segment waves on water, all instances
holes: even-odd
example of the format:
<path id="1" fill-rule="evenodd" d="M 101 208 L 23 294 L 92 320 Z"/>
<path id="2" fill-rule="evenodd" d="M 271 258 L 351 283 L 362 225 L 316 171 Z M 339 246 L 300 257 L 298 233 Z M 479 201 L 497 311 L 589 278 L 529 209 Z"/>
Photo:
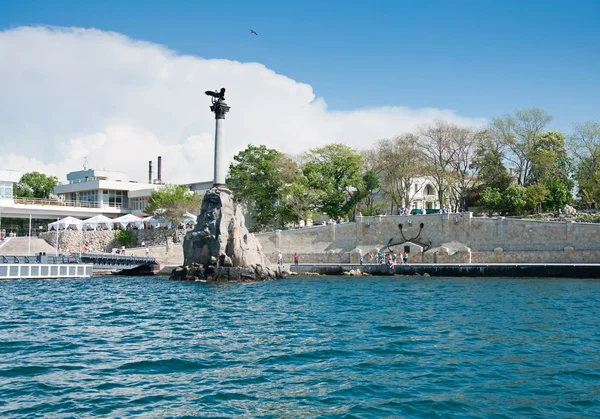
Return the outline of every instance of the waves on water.
<path id="1" fill-rule="evenodd" d="M 100 278 L 77 280 L 33 281 L 0 281 L 0 417 L 245 417 L 250 418 L 379 417 L 486 417 L 600 417 L 600 280 L 415 278 L 295 278 L 265 283 L 225 284 L 174 282 L 159 278 Z"/>

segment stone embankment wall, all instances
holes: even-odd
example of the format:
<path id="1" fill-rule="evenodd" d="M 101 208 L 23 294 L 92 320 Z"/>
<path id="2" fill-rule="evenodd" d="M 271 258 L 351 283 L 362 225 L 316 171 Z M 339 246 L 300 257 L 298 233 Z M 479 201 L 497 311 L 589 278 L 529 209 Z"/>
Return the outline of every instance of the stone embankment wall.
<path id="1" fill-rule="evenodd" d="M 95 252 L 110 252 L 114 248 L 124 245 L 115 238 L 116 231 L 104 230 L 79 231 L 73 230 L 67 230 L 58 232 L 58 247 L 64 252 L 68 252 L 77 253 L 81 250 L 84 243 L 93 248 Z M 147 247 L 166 247 L 167 240 L 171 248 L 173 244 L 182 243 L 185 233 L 189 230 L 181 229 L 165 229 L 160 228 L 154 229 L 133 230 L 134 243 L 126 246 L 132 248 L 140 247 L 143 241 Z M 42 233 L 38 236 L 56 248 L 57 232 L 54 230 Z"/>
<path id="2" fill-rule="evenodd" d="M 262 245 L 263 251 L 271 261 L 275 261 L 278 250 L 282 252 L 286 263 L 292 262 L 292 255 L 297 251 L 301 256 L 301 262 L 312 263 L 356 263 L 361 255 L 387 249 L 387 242 L 402 243 L 404 239 L 398 226 L 401 222 L 404 238 L 431 244 L 432 249 L 421 254 L 412 246 L 408 262 L 442 263 L 600 263 L 600 224 L 588 223 L 525 220 L 500 217 L 496 218 L 476 218 L 469 213 L 398 216 L 361 217 L 355 222 L 259 234 L 255 235 Z M 403 251 L 404 244 L 393 249 L 399 252 Z M 461 246 L 447 246 L 448 242 Z"/>
<path id="3" fill-rule="evenodd" d="M 504 218 L 485 218 L 473 217 L 471 213 L 437 214 L 410 216 L 361 217 L 356 222 L 265 233 L 255 235 L 269 261 L 275 264 L 278 251 L 282 251 L 285 264 L 293 263 L 293 254 L 298 251 L 301 263 L 358 263 L 361 255 L 386 250 L 388 242 L 399 243 L 404 242 L 398 226 L 401 222 L 405 239 L 417 239 L 421 242 L 431 242 L 431 249 L 423 254 L 417 245 L 410 245 L 409 263 L 600 263 L 600 224 L 565 221 L 538 221 Z M 150 248 L 150 256 L 167 259 L 177 264 L 184 259 L 181 246 L 186 230 L 155 229 L 151 230 L 134 230 L 135 244 L 128 247 L 140 247 L 143 240 Z M 95 250 L 111 251 L 112 247 L 121 247 L 112 231 L 85 231 L 83 235 L 83 242 L 91 243 Z M 82 233 L 77 231 L 61 231 L 59 237 L 62 251 L 78 252 L 82 242 Z M 56 232 L 52 231 L 39 235 L 54 247 L 56 242 Z M 394 247 L 395 251 L 402 252 L 405 244 Z M 424 225 L 419 235 L 420 222 Z M 368 265 L 368 258 L 364 257 L 364 263 Z"/>

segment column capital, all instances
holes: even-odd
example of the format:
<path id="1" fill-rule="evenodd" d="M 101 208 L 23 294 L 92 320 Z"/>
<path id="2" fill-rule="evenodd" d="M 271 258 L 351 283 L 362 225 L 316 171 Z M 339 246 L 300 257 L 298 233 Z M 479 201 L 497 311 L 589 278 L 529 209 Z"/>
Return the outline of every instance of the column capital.
<path id="1" fill-rule="evenodd" d="M 213 102 L 212 106 L 210 106 L 210 110 L 215 114 L 215 119 L 225 119 L 225 114 L 230 111 L 230 106 L 228 106 L 225 102 L 220 100 L 217 100 Z"/>

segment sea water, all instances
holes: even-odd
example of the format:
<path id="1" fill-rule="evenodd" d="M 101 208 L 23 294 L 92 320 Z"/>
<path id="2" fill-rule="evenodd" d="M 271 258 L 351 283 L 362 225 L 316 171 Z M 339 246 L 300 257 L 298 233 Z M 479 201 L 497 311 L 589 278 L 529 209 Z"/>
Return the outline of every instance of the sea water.
<path id="1" fill-rule="evenodd" d="M 297 277 L 262 283 L 220 283 L 176 282 L 154 277 L 102 277 L 78 280 L 0 281 L 0 418 L 48 417 L 53 418 L 124 417 L 347 418 L 421 417 L 426 418 L 600 417 L 600 281 L 568 279 L 333 277 Z"/>

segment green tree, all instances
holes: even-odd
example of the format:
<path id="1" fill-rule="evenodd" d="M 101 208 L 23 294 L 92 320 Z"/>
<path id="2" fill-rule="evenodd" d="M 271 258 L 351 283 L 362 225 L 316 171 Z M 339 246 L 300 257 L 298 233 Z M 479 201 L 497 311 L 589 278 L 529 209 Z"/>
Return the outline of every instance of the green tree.
<path id="1" fill-rule="evenodd" d="M 153 190 L 149 199 L 148 205 L 144 211 L 145 213 L 165 217 L 173 224 L 178 224 L 181 220 L 185 212 L 197 213 L 201 205 L 202 199 L 200 196 L 189 190 L 188 186 L 182 185 L 176 185 L 168 184 L 163 187 Z"/>
<path id="2" fill-rule="evenodd" d="M 368 170 L 366 174 L 363 177 L 363 185 L 365 198 L 362 201 L 362 208 L 365 215 L 375 215 L 376 196 L 381 187 L 380 181 L 376 173 L 372 170 Z"/>
<path id="3" fill-rule="evenodd" d="M 58 179 L 54 176 L 49 176 L 35 171 L 23 174 L 20 180 L 15 186 L 15 197 L 36 198 L 49 198 L 53 191 L 54 186 L 58 185 Z"/>
<path id="4" fill-rule="evenodd" d="M 478 168 L 474 163 L 475 158 L 480 145 L 486 137 L 485 131 L 466 127 L 454 127 L 451 146 L 454 150 L 453 154 L 453 158 L 450 162 L 450 167 L 452 172 L 449 178 L 451 193 L 456 196 L 455 202 L 458 206 L 458 211 L 466 211 L 468 195 L 474 190 L 478 182 L 477 173 Z"/>
<path id="5" fill-rule="evenodd" d="M 502 213 L 508 215 L 522 215 L 527 207 L 527 196 L 526 189 L 524 186 L 513 183 L 502 193 Z"/>
<path id="6" fill-rule="evenodd" d="M 578 188 L 578 193 L 583 205 L 593 207 L 600 199 L 600 121 L 586 121 L 588 122 L 574 124 L 574 128 L 573 132 L 569 137 L 569 148 L 574 160 L 574 172 L 573 176 L 577 182 Z"/>
<path id="7" fill-rule="evenodd" d="M 486 135 L 483 140 L 479 143 L 473 160 L 473 164 L 479 183 L 479 190 L 483 191 L 487 188 L 494 188 L 501 192 L 505 190 L 513 181 L 513 180 L 504 164 L 504 156 L 502 146 L 493 137 Z"/>
<path id="8" fill-rule="evenodd" d="M 302 175 L 298 175 L 290 184 L 286 185 L 284 193 L 284 204 L 287 212 L 295 224 L 299 224 L 301 220 L 305 220 L 309 218 L 311 213 L 315 210 L 317 202 L 319 202 L 322 195 L 317 191 L 309 187 L 307 178 Z"/>
<path id="9" fill-rule="evenodd" d="M 530 177 L 528 185 L 540 184 L 544 185 L 548 193 L 544 202 L 544 207 L 554 210 L 561 208 L 566 204 L 572 202 L 572 196 L 571 191 L 574 187 L 574 183 L 571 177 L 572 162 L 568 155 L 564 135 L 556 131 L 549 131 L 540 135 L 537 144 L 537 148 L 530 153 L 531 159 L 531 168 Z"/>
<path id="10" fill-rule="evenodd" d="M 305 161 L 303 172 L 307 179 L 309 187 L 319 191 L 322 195 L 322 199 L 318 206 L 319 210 L 334 218 L 347 215 L 355 204 L 348 199 L 352 192 L 363 187 L 361 173 L 362 158 L 354 149 L 342 144 L 331 144 L 324 147 L 310 150 L 304 157 Z"/>
<path id="11" fill-rule="evenodd" d="M 422 188 L 425 183 L 421 183 L 420 187 L 415 188 L 415 178 L 424 175 L 424 164 L 421 151 L 417 147 L 419 140 L 415 134 L 406 134 L 390 139 L 383 139 L 378 141 L 373 149 L 366 151 L 364 159 L 365 163 L 373 170 L 380 181 L 380 188 L 381 194 L 391 205 L 390 211 L 395 214 L 395 209 L 404 206 L 409 206 L 415 196 Z M 374 211 L 374 202 L 366 209 L 369 214 Z"/>
<path id="12" fill-rule="evenodd" d="M 115 232 L 115 237 L 119 242 L 122 246 L 126 246 L 128 247 L 134 244 L 136 240 L 134 236 L 134 234 L 133 230 L 128 230 L 124 229 L 126 230 L 119 230 Z"/>
<path id="13" fill-rule="evenodd" d="M 540 183 L 536 183 L 528 186 L 525 188 L 525 192 L 526 208 L 530 209 L 534 212 L 540 212 L 541 210 L 542 204 L 547 198 L 550 193 L 548 189 L 544 184 Z"/>
<path id="14" fill-rule="evenodd" d="M 557 177 L 558 178 L 550 178 L 545 185 L 548 191 L 548 193 L 544 205 L 548 208 L 555 210 L 563 207 L 567 204 L 569 204 L 573 201 L 572 188 L 572 182 L 566 182 Z"/>
<path id="15" fill-rule="evenodd" d="M 488 215 L 491 217 L 494 212 L 500 212 L 502 209 L 503 200 L 502 202 L 502 196 L 498 188 L 490 187 L 488 186 L 482 190 L 478 197 L 478 201 L 480 205 L 484 207 L 488 211 Z"/>
<path id="16" fill-rule="evenodd" d="M 380 186 L 380 181 L 376 174 L 373 170 L 368 170 L 362 177 L 361 185 L 351 194 L 348 207 L 353 210 L 352 217 L 353 221 L 355 218 L 356 214 L 355 214 L 357 207 L 364 203 L 363 207 L 366 213 L 370 215 L 374 212 L 375 195 Z"/>
<path id="17" fill-rule="evenodd" d="M 517 177 L 517 183 L 520 185 L 526 185 L 532 183 L 531 181 L 534 153 L 538 149 L 540 138 L 546 126 L 553 119 L 550 115 L 541 109 L 535 108 L 517 110 L 511 115 L 493 119 L 489 127 L 489 132 L 498 142 L 504 146 L 505 152 L 504 158 L 508 160 L 515 169 Z"/>
<path id="18" fill-rule="evenodd" d="M 284 199 L 285 186 L 293 181 L 293 177 L 297 174 L 296 164 L 288 157 L 276 150 L 270 149 L 263 145 L 258 146 L 250 145 L 234 157 L 234 163 L 230 164 L 228 177 L 226 183 L 232 191 L 235 200 L 245 205 L 254 214 L 254 230 L 277 225 L 282 226 L 289 218 L 289 212 L 284 205 Z"/>
<path id="19" fill-rule="evenodd" d="M 455 140 L 460 129 L 458 126 L 442 121 L 437 121 L 432 124 L 426 125 L 420 128 L 420 139 L 419 146 L 423 156 L 425 173 L 430 176 L 436 188 L 438 196 L 438 201 L 442 204 L 446 202 L 447 192 L 452 182 L 452 174 L 453 166 L 458 150 L 455 146 Z"/>

